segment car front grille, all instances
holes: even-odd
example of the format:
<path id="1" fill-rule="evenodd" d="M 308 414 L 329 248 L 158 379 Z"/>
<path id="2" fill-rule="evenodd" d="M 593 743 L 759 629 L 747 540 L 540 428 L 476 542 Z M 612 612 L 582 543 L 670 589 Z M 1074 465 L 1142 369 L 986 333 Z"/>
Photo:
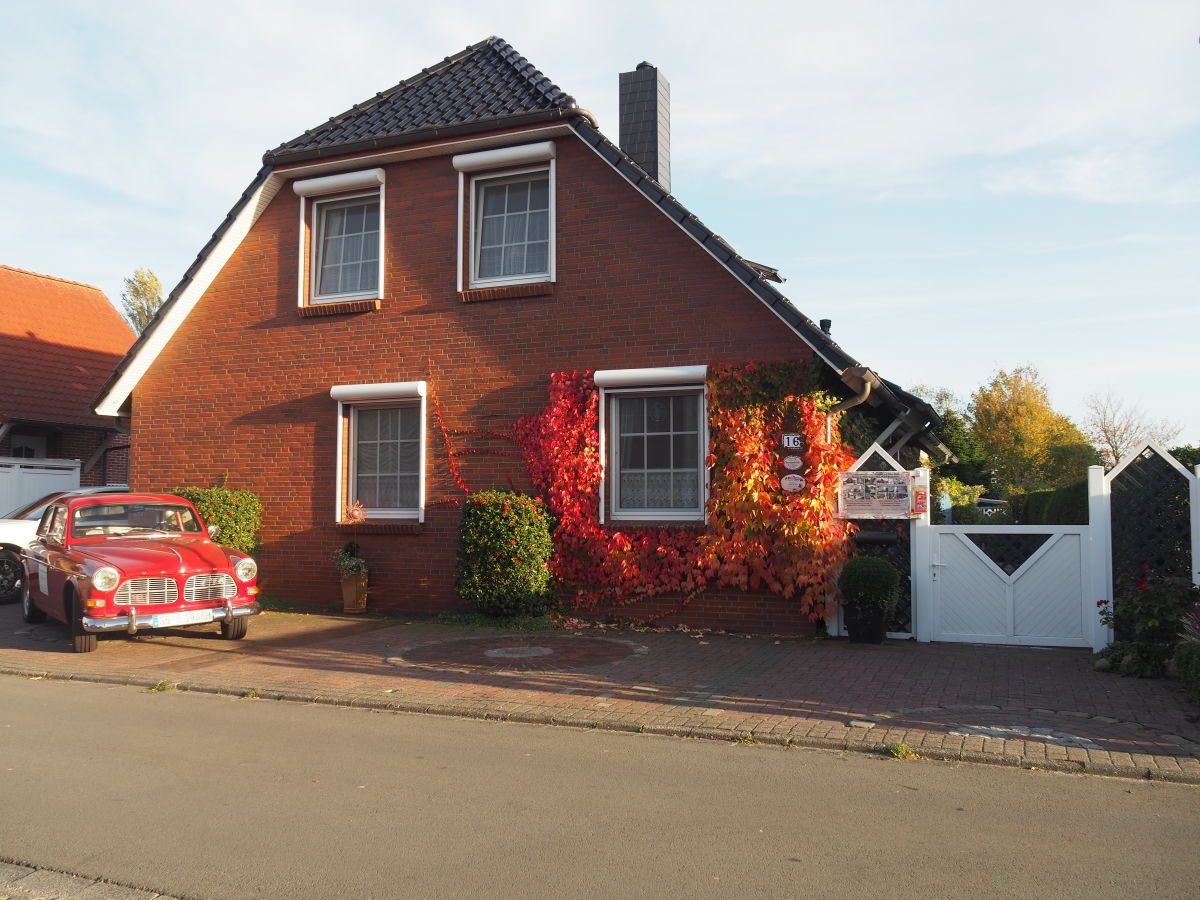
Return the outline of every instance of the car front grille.
<path id="1" fill-rule="evenodd" d="M 132 605 L 136 606 L 173 603 L 179 600 L 179 591 L 177 582 L 172 578 L 138 578 L 129 580 L 120 585 L 114 599 L 115 605 Z"/>
<path id="2" fill-rule="evenodd" d="M 237 587 L 232 577 L 228 574 L 220 574 L 194 575 L 187 580 L 184 590 L 184 601 L 189 602 L 212 601 L 235 597 L 237 593 Z"/>

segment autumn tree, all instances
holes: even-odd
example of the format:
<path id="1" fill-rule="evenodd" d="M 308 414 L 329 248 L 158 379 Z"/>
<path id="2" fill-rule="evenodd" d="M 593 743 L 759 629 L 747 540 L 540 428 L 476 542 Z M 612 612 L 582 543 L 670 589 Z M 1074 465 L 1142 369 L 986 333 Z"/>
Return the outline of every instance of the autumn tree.
<path id="1" fill-rule="evenodd" d="M 161 282 L 151 269 L 136 269 L 132 275 L 124 279 L 125 288 L 121 296 L 121 307 L 124 315 L 136 332 L 140 335 L 152 319 L 163 302 Z"/>
<path id="2" fill-rule="evenodd" d="M 929 403 L 942 419 L 942 424 L 938 427 L 937 432 L 942 441 L 951 451 L 958 460 L 953 463 L 942 463 L 937 466 L 938 475 L 967 487 L 976 486 L 983 488 L 979 493 L 986 493 L 991 487 L 991 466 L 976 435 L 969 415 L 959 397 L 947 388 L 918 384 L 910 388 L 910 392 Z"/>
<path id="3" fill-rule="evenodd" d="M 1152 420 L 1139 407 L 1127 404 L 1120 398 L 1109 392 L 1104 394 L 1091 394 L 1084 399 L 1088 411 L 1084 421 L 1084 430 L 1093 445 L 1100 453 L 1106 466 L 1112 467 L 1148 439 L 1165 448 L 1182 430 L 1180 425 L 1167 419 Z"/>
<path id="4" fill-rule="evenodd" d="M 998 370 L 990 382 L 973 392 L 969 408 L 974 434 L 992 467 L 994 484 L 1003 494 L 1057 487 L 1085 478 L 1086 466 L 1099 463 L 1099 456 L 1083 432 L 1066 417 L 1053 409 L 1046 387 L 1035 367 L 1027 365 L 1010 371 Z"/>

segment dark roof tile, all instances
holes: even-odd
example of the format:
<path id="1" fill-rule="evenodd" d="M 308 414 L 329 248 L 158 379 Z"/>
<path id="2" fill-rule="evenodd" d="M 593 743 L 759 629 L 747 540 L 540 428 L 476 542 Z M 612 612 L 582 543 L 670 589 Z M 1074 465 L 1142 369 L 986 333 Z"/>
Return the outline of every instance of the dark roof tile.
<path id="1" fill-rule="evenodd" d="M 367 141 L 375 146 L 385 146 L 428 131 L 475 124 L 502 127 L 504 120 L 574 108 L 574 101 L 501 38 L 493 36 L 432 66 L 294 138 L 266 154 L 266 162 L 277 163 L 343 150 L 351 150 Z"/>

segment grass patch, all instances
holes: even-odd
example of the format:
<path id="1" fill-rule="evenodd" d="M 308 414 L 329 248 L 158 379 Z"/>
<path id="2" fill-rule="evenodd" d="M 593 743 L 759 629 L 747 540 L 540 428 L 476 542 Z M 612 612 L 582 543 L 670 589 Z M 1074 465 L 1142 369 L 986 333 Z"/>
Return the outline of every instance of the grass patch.
<path id="1" fill-rule="evenodd" d="M 177 690 L 177 685 L 166 682 L 158 682 L 155 686 L 142 690 L 141 693 L 157 693 L 168 692 Z"/>
<path id="2" fill-rule="evenodd" d="M 906 760 L 915 759 L 923 759 L 922 755 L 911 749 L 906 743 L 897 743 L 885 747 L 885 752 L 893 758 Z"/>

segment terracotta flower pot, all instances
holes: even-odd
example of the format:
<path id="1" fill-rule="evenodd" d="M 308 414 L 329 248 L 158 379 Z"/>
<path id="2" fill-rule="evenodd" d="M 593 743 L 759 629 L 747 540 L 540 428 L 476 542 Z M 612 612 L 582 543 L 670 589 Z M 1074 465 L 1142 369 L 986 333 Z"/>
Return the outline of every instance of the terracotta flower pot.
<path id="1" fill-rule="evenodd" d="M 344 613 L 361 613 L 366 610 L 367 596 L 367 575 L 345 575 L 341 580 Z"/>

